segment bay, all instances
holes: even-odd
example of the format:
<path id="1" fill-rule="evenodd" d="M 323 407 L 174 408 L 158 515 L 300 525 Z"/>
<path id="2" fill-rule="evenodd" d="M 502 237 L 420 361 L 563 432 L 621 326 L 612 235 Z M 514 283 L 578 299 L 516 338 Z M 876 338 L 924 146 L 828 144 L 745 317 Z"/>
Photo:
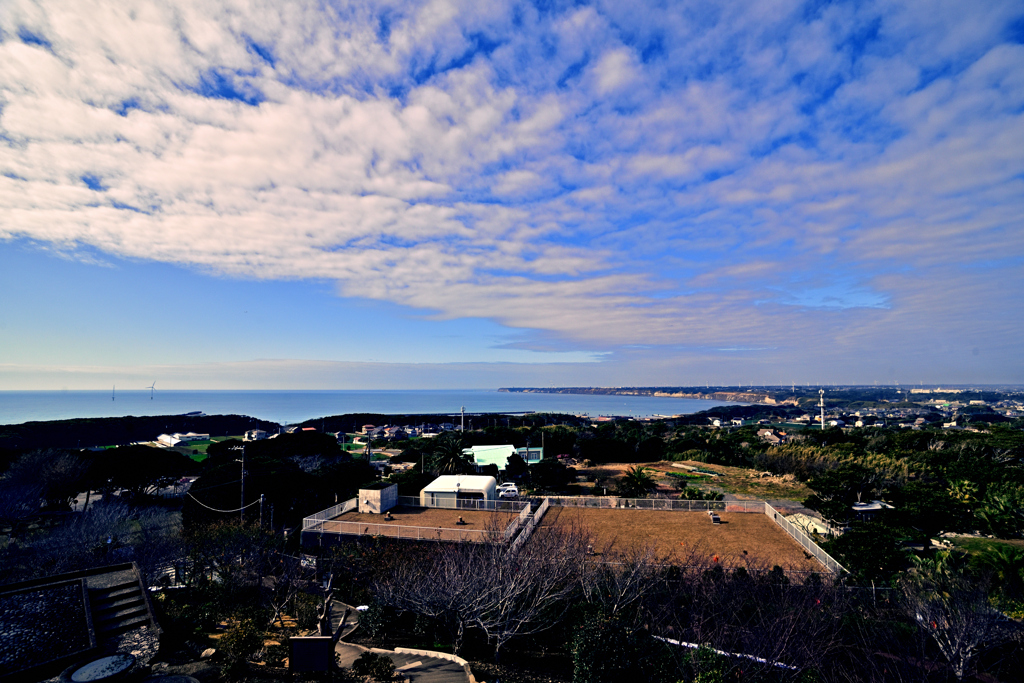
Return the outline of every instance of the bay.
<path id="1" fill-rule="evenodd" d="M 726 404 L 720 401 L 663 397 L 572 394 L 515 393 L 484 389 L 460 390 L 358 390 L 336 391 L 178 391 L 174 390 L 92 391 L 0 391 L 0 424 L 19 424 L 24 422 L 87 418 L 183 414 L 198 411 L 208 415 L 227 414 L 245 415 L 286 425 L 320 417 L 352 413 L 411 414 L 458 414 L 463 406 L 467 413 L 504 413 L 547 412 L 586 415 L 593 417 L 605 415 L 643 417 L 688 414 Z"/>

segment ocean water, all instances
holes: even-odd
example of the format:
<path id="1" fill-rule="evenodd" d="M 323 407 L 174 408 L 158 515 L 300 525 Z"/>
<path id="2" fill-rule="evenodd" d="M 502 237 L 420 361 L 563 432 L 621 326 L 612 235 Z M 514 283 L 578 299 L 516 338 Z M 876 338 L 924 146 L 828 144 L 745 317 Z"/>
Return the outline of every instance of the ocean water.
<path id="1" fill-rule="evenodd" d="M 313 391 L 80 391 L 0 391 L 0 425 L 28 422 L 82 418 L 181 414 L 200 411 L 208 415 L 239 414 L 284 424 L 300 422 L 313 418 L 350 413 L 413 414 L 457 414 L 463 406 L 467 413 L 502 413 L 551 412 L 597 416 L 606 415 L 643 417 L 694 413 L 724 404 L 718 401 L 661 397 L 515 393 L 476 389 L 471 390 Z"/>

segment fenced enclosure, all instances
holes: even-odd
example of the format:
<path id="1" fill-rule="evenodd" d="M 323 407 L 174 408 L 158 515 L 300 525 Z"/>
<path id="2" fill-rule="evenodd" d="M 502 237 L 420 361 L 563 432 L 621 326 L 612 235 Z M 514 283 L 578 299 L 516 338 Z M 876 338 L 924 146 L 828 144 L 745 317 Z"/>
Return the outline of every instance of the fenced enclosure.
<path id="1" fill-rule="evenodd" d="M 706 501 L 667 499 L 632 499 L 612 497 L 545 497 L 533 513 L 531 503 L 524 501 L 457 499 L 446 500 L 431 506 L 423 506 L 417 497 L 399 496 L 399 506 L 410 508 L 430 508 L 471 511 L 519 513 L 503 530 L 488 529 L 484 530 L 453 528 L 446 526 L 418 526 L 387 523 L 342 521 L 335 519 L 358 508 L 358 500 L 354 498 L 305 518 L 303 524 L 303 531 L 353 535 L 372 535 L 401 539 L 469 542 L 512 541 L 517 548 L 527 540 L 550 506 L 570 508 L 652 510 L 660 511 L 763 513 L 805 550 L 832 573 L 847 573 L 846 569 L 826 552 L 804 531 L 787 520 L 783 514 L 764 501 Z"/>
<path id="2" fill-rule="evenodd" d="M 421 506 L 418 498 L 402 497 L 411 503 L 393 508 L 397 519 L 382 520 L 380 515 L 369 513 L 358 513 L 358 499 L 351 499 L 305 518 L 303 522 L 303 531 L 313 533 L 362 536 L 379 536 L 397 539 L 472 542 L 511 540 L 521 525 L 530 518 L 531 506 L 525 502 L 515 501 L 514 510 L 511 502 L 501 501 L 495 509 L 443 506 Z M 443 515 L 437 515 L 441 511 L 463 512 L 466 518 Z M 482 523 L 485 528 L 463 528 L 463 525 L 479 527 Z M 351 519 L 338 519 L 350 512 Z M 414 523 L 402 523 L 403 516 Z M 427 524 L 416 524 L 416 520 Z"/>

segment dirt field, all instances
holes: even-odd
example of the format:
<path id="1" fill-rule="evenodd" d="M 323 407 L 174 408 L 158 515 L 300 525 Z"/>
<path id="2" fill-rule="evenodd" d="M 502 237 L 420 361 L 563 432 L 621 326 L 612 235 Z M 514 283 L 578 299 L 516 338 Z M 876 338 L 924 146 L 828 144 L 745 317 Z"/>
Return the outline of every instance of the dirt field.
<path id="1" fill-rule="evenodd" d="M 541 527 L 576 524 L 581 526 L 590 534 L 595 552 L 606 553 L 649 546 L 660 556 L 682 561 L 696 554 L 716 557 L 723 566 L 748 566 L 770 568 L 775 565 L 794 571 L 823 571 L 824 567 L 804 552 L 803 548 L 764 515 L 753 513 L 720 513 L 721 525 L 713 525 L 707 513 L 647 510 L 567 508 L 552 506 L 541 521 Z"/>
<path id="2" fill-rule="evenodd" d="M 658 485 L 654 493 L 671 495 L 677 493 L 676 482 L 666 473 L 685 471 L 672 465 L 679 464 L 698 466 L 715 472 L 720 476 L 685 481 L 686 485 L 707 490 L 751 496 L 758 499 L 782 499 L 803 500 L 813 492 L 803 483 L 782 477 L 762 477 L 760 472 L 747 468 L 734 467 L 690 461 L 675 463 L 667 461 L 659 461 L 637 464 L 652 470 Z M 588 476 L 615 482 L 634 464 L 618 463 L 603 463 L 587 468 L 575 467 L 577 475 Z M 580 481 L 579 485 L 585 491 L 593 485 Z M 600 495 L 600 489 L 594 489 Z"/>
<path id="3" fill-rule="evenodd" d="M 330 532 L 363 535 L 378 535 L 399 538 L 434 540 L 481 541 L 496 532 L 500 534 L 517 515 L 512 513 L 466 510 L 398 507 L 391 510 L 393 521 L 384 521 L 384 515 L 349 512 L 325 523 L 324 531 Z M 461 516 L 465 524 L 461 525 L 457 523 Z"/>

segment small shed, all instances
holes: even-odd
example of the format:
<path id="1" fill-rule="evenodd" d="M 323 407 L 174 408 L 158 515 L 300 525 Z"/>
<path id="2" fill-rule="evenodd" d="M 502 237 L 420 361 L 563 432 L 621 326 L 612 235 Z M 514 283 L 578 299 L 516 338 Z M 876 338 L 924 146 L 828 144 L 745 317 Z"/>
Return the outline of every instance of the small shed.
<path id="1" fill-rule="evenodd" d="M 437 478 L 426 487 L 421 490 L 420 497 L 420 504 L 425 507 L 457 507 L 460 500 L 495 500 L 497 483 L 495 477 L 479 475 L 445 475 Z"/>
<path id="2" fill-rule="evenodd" d="M 360 489 L 358 493 L 358 513 L 381 514 L 397 506 L 398 500 L 397 485 L 379 482 Z"/>

